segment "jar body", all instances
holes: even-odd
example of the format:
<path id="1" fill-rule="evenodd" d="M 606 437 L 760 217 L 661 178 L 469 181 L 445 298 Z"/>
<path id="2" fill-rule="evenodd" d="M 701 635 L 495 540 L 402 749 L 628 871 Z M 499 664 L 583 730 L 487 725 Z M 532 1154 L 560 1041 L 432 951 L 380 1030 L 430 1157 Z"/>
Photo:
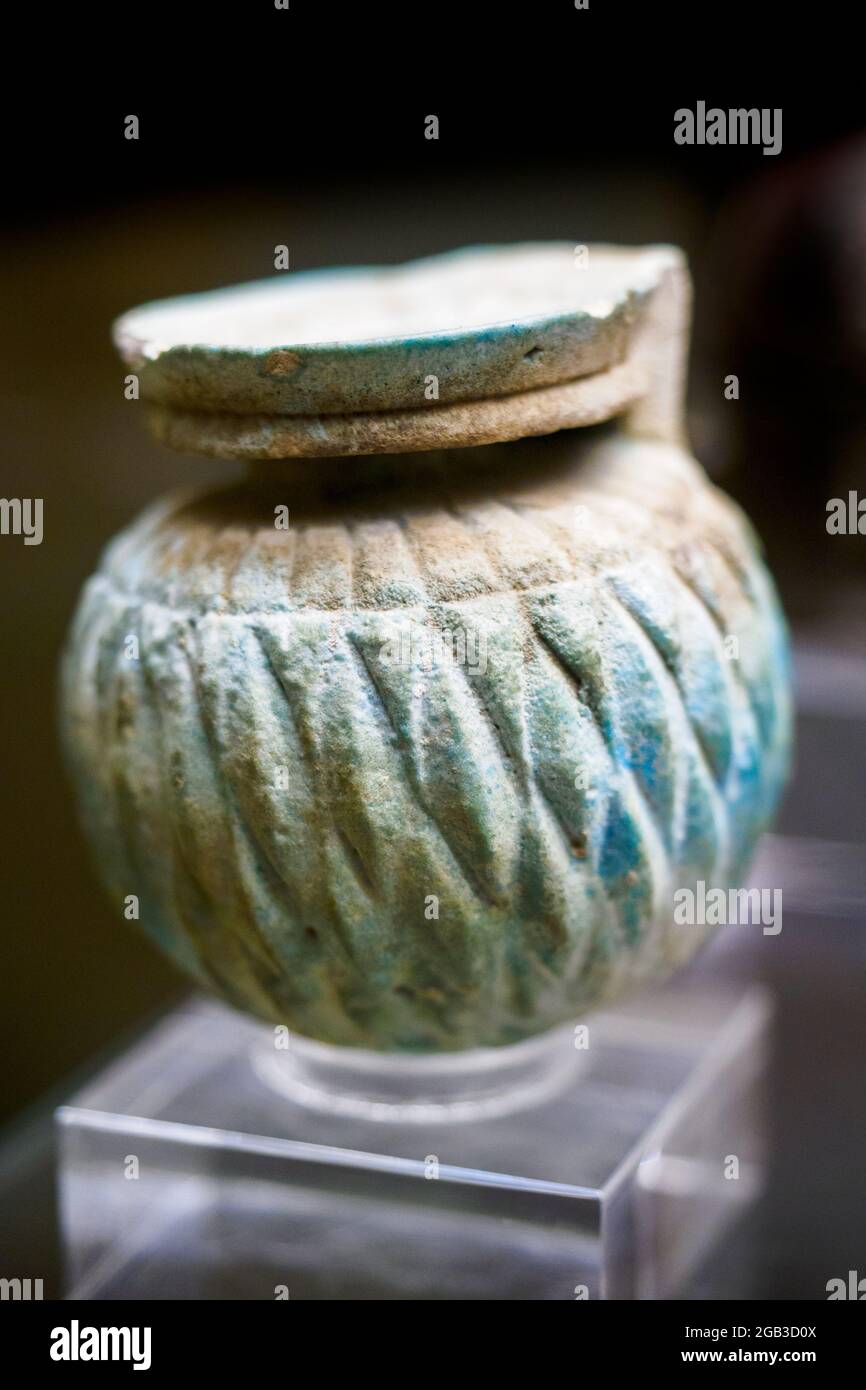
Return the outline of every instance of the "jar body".
<path id="1" fill-rule="evenodd" d="M 162 501 L 115 541 L 82 597 L 64 664 L 64 735 L 88 832 L 117 907 L 134 894 L 143 927 L 195 978 L 244 1009 L 321 1041 L 384 1050 L 444 1050 L 503 1045 L 541 1032 L 645 980 L 663 977 L 695 950 L 706 929 L 673 920 L 677 889 L 736 885 L 783 786 L 791 737 L 785 623 L 747 522 L 683 450 L 602 431 L 588 440 L 566 435 L 448 456 L 296 466 L 222 492 Z"/>

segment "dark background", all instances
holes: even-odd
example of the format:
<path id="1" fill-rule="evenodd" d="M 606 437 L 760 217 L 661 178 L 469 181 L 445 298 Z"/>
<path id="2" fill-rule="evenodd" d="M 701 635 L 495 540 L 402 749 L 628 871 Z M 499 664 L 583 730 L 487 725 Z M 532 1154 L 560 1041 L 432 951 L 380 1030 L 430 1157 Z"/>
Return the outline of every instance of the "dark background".
<path id="1" fill-rule="evenodd" d="M 126 17 L 124 32 L 79 30 L 60 86 L 43 77 L 25 106 L 5 109 L 3 166 L 7 216 L 0 246 L 0 405 L 4 434 L 2 496 L 45 498 L 45 540 L 38 548 L 0 536 L 3 770 L 0 788 L 2 955 L 0 962 L 0 1117 L 16 1117 L 29 1102 L 47 1113 L 49 1089 L 183 987 L 176 974 L 102 899 L 75 821 L 55 735 L 56 663 L 78 592 L 108 538 L 163 489 L 228 477 L 235 466 L 169 455 L 145 437 L 109 342 L 110 320 L 137 302 L 270 275 L 275 244 L 288 244 L 294 271 L 332 264 L 395 262 L 469 243 L 531 239 L 679 243 L 690 255 L 696 290 L 689 420 L 696 453 L 756 520 L 782 591 L 802 659 L 799 769 L 780 821 L 788 862 L 801 867 L 784 933 L 730 967 L 770 979 L 782 1004 L 776 1074 L 777 1172 L 763 1296 L 822 1296 L 817 1280 L 866 1263 L 861 1178 L 866 1151 L 861 1079 L 866 1010 L 862 849 L 866 842 L 865 537 L 827 537 L 826 499 L 866 485 L 866 162 L 862 94 L 837 65 L 847 40 L 829 8 L 795 64 L 787 51 L 796 22 L 773 10 L 769 48 L 756 60 L 757 7 L 726 7 L 723 14 L 605 5 L 415 9 L 305 6 L 294 0 L 288 14 L 264 5 L 195 11 L 192 38 L 154 9 Z M 673 141 L 673 111 L 702 99 L 709 105 L 783 107 L 783 153 L 772 159 L 755 147 L 679 147 Z M 140 116 L 141 140 L 123 139 L 124 115 Z M 741 400 L 724 400 L 724 376 L 740 375 Z M 440 117 L 440 140 L 424 140 L 424 117 Z M 100 62 L 81 66 L 77 57 L 99 38 Z"/>

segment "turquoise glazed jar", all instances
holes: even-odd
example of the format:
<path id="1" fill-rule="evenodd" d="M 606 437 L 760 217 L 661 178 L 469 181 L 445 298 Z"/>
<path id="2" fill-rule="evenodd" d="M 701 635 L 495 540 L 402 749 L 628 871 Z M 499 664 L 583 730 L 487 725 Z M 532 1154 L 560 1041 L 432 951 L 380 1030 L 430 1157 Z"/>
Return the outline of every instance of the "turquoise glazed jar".
<path id="1" fill-rule="evenodd" d="M 419 350 L 423 331 L 377 340 L 368 382 L 361 347 L 347 340 L 344 394 L 339 343 L 294 399 L 290 379 L 310 345 L 273 328 L 267 342 L 221 351 L 214 379 L 196 333 L 151 348 L 124 323 L 118 337 L 147 394 L 152 374 L 156 432 L 169 442 L 250 459 L 248 478 L 227 489 L 164 498 L 110 545 L 79 606 L 64 663 L 64 736 L 87 830 L 118 911 L 133 897 L 142 927 L 196 980 L 237 1006 L 319 1041 L 377 1050 L 446 1051 L 507 1044 L 540 1033 L 673 968 L 694 952 L 706 930 L 673 923 L 677 888 L 739 884 L 758 836 L 771 818 L 787 773 L 790 736 L 788 655 L 783 617 L 749 524 L 686 451 L 679 423 L 686 281 L 679 256 L 668 251 L 646 272 L 621 252 L 638 288 L 617 296 L 606 282 L 568 317 L 529 309 L 500 343 L 479 322 Z M 240 392 L 223 415 L 194 397 L 199 383 Z M 519 353 L 507 390 L 495 396 L 496 353 Z M 448 375 L 451 399 L 423 397 L 425 378 Z M 555 361 L 533 388 L 530 374 L 549 348 Z M 463 377 L 474 334 L 486 347 Z M 280 398 L 268 361 L 281 367 L 288 395 Z M 254 355 L 267 378 L 257 396 Z M 360 391 L 367 410 L 346 412 Z"/>

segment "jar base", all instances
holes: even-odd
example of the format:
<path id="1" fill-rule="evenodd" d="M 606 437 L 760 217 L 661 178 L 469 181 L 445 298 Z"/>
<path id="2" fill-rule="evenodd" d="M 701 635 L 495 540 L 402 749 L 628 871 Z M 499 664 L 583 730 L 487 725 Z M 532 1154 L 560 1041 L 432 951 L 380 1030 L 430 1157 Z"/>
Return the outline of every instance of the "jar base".
<path id="1" fill-rule="evenodd" d="M 416 1055 L 386 1053 L 329 1045 L 292 1034 L 288 1049 L 264 1056 L 257 1048 L 251 1062 L 261 1081 L 291 1101 L 321 1113 L 386 1122 L 428 1124 L 432 1122 L 471 1121 L 505 1115 L 548 1099 L 581 1073 L 581 1063 L 586 1054 L 575 1049 L 573 1027 L 569 1024 L 516 1044 L 457 1052 Z"/>

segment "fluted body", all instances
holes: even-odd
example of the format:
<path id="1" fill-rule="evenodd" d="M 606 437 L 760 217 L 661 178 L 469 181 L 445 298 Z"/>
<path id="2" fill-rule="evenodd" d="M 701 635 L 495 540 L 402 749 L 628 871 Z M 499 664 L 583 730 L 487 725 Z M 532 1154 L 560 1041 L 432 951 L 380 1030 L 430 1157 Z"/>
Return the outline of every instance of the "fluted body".
<path id="1" fill-rule="evenodd" d="M 115 900 L 137 895 L 142 926 L 189 972 L 243 1008 L 321 1040 L 384 1049 L 446 1049 L 503 1044 L 541 1031 L 640 980 L 664 975 L 699 944 L 702 929 L 672 924 L 672 892 L 682 885 L 736 883 L 777 800 L 788 760 L 789 721 L 786 638 L 776 599 L 747 523 L 682 450 L 602 430 L 446 455 L 288 465 L 232 491 L 163 500 L 113 543 L 82 598 L 65 663 L 65 735 L 87 825 Z"/>

